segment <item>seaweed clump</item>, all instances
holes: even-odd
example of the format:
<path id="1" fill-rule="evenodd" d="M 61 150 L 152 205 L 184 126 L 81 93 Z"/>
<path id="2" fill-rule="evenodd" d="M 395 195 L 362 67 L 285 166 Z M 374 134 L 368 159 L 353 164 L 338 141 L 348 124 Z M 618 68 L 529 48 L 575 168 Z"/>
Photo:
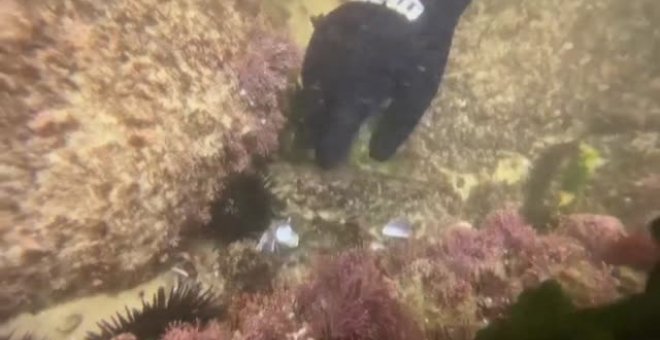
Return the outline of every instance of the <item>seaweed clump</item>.
<path id="1" fill-rule="evenodd" d="M 236 242 L 229 245 L 221 251 L 218 257 L 218 266 L 223 277 L 227 278 L 227 283 L 224 289 L 231 294 L 270 292 L 273 288 L 272 284 L 273 279 L 276 274 L 277 264 L 273 259 L 262 255 L 259 251 L 255 249 L 253 243 L 247 242 Z"/>
<path id="2" fill-rule="evenodd" d="M 189 324 L 189 323 L 173 325 L 160 340 L 231 340 L 231 335 L 227 329 L 216 322 L 210 322 L 205 328 L 197 324 Z"/>
<path id="3" fill-rule="evenodd" d="M 193 323 L 198 322 L 203 324 L 222 315 L 223 309 L 216 302 L 216 298 L 211 289 L 202 290 L 199 285 L 183 284 L 172 287 L 168 294 L 162 286 L 149 302 L 144 301 L 141 309 L 126 309 L 126 314 L 117 313 L 110 321 L 105 320 L 98 322 L 99 331 L 88 333 L 86 340 L 106 340 L 127 333 L 132 335 L 139 339 L 154 339 L 164 335 L 172 323 Z"/>
<path id="4" fill-rule="evenodd" d="M 264 340 L 309 337 L 322 340 L 365 339 L 471 339 L 484 324 L 504 317 L 521 292 L 544 284 L 549 279 L 555 279 L 575 308 L 590 308 L 609 303 L 623 296 L 622 285 L 632 285 L 627 291 L 637 292 L 643 289 L 641 282 L 622 282 L 613 267 L 604 261 L 602 254 L 626 234 L 620 222 L 612 217 L 585 214 L 565 216 L 562 226 L 547 234 L 539 234 L 514 208 L 494 212 L 487 216 L 479 228 L 454 227 L 407 242 L 395 244 L 386 252 L 376 252 L 363 248 L 344 250 L 336 255 L 323 257 L 313 264 L 308 279 L 295 288 L 272 285 L 272 290 L 241 290 L 242 294 L 235 298 L 230 309 L 230 324 L 238 339 Z M 584 237 L 590 234 L 601 235 L 595 241 Z"/>
<path id="5" fill-rule="evenodd" d="M 265 128 L 260 131 L 254 131 L 241 137 L 252 154 L 266 158 L 280 145 L 279 134 L 287 123 L 283 113 L 289 111 L 288 94 L 294 86 L 295 74 L 294 70 L 298 69 L 302 61 L 302 53 L 288 37 L 285 33 L 269 31 L 261 27 L 257 27 L 248 33 L 248 41 L 241 54 L 242 58 L 234 62 L 233 68 L 236 79 L 240 88 L 240 93 L 247 105 L 260 121 L 264 127 L 274 126 L 274 129 Z"/>
<path id="6" fill-rule="evenodd" d="M 559 214 L 574 208 L 584 201 L 584 193 L 594 173 L 601 163 L 601 159 L 598 151 L 585 143 L 578 141 L 572 141 L 551 146 L 542 152 L 535 162 L 526 185 L 526 193 L 522 211 L 526 218 L 537 228 L 544 229 L 551 225 L 555 225 Z"/>
<path id="7" fill-rule="evenodd" d="M 378 265 L 378 258 L 367 251 L 354 249 L 341 252 L 334 256 L 321 257 L 312 268 L 311 274 L 306 281 L 295 287 L 279 287 L 273 293 L 242 294 L 235 297 L 230 309 L 230 322 L 238 339 L 267 340 L 298 338 L 311 338 L 319 340 L 423 339 L 423 333 L 405 305 L 399 301 L 395 284 Z"/>
<path id="8" fill-rule="evenodd" d="M 405 307 L 396 299 L 395 290 L 382 270 L 377 265 L 376 259 L 360 249 L 345 252 L 334 258 L 322 260 L 316 267 L 315 277 L 306 285 L 302 286 L 296 297 L 296 309 L 298 314 L 309 323 L 311 336 L 320 340 L 377 339 L 422 339 L 422 332 Z"/>
<path id="9" fill-rule="evenodd" d="M 660 288 L 657 284 L 648 286 L 645 292 L 633 295 L 621 300 L 601 306 L 579 309 L 574 305 L 558 283 L 552 279 L 544 282 L 539 286 L 526 291 L 521 294 L 516 304 L 511 307 L 507 318 L 498 320 L 478 332 L 475 340 L 493 340 L 574 339 L 586 339 L 590 340 L 605 339 L 613 340 L 648 339 L 660 339 L 660 326 L 657 322 L 660 317 Z"/>
<path id="10" fill-rule="evenodd" d="M 228 288 L 233 297 L 225 316 L 216 311 L 208 312 L 212 299 L 200 291 L 185 293 L 194 303 L 166 303 L 164 291 L 159 292 L 151 306 L 186 305 L 180 311 L 148 312 L 149 316 L 135 316 L 135 311 L 102 324 L 103 334 L 88 339 L 107 339 L 126 332 L 134 334 L 136 339 L 152 338 L 166 340 L 234 339 L 253 340 L 306 339 L 328 340 L 413 339 L 446 340 L 473 339 L 478 332 L 479 340 L 510 339 L 602 339 L 594 336 L 605 334 L 612 339 L 649 339 L 642 336 L 654 332 L 654 323 L 646 321 L 658 314 L 652 307 L 659 303 L 659 260 L 648 279 L 645 292 L 642 281 L 632 295 L 625 297 L 621 285 L 630 283 L 621 281 L 612 265 L 605 262 L 603 254 L 626 235 L 620 222 L 612 217 L 582 214 L 565 216 L 560 227 L 547 234 L 539 234 L 514 208 L 490 213 L 479 228 L 457 226 L 405 242 L 392 244 L 388 252 L 377 252 L 362 248 L 344 250 L 335 255 L 322 257 L 312 263 L 310 275 L 303 282 L 293 286 L 276 283 L 269 274 L 267 290 L 236 286 Z M 157 326 L 146 331 L 128 323 L 150 326 L 150 320 L 156 320 Z M 234 265 L 240 268 L 254 259 L 252 255 Z M 251 275 L 237 275 L 231 280 L 248 281 Z M 650 234 L 655 235 L 660 227 L 656 221 Z M 599 238 L 589 239 L 589 234 L 598 234 Z M 629 325 L 640 325 L 640 332 Z"/>
<path id="11" fill-rule="evenodd" d="M 648 230 L 638 230 L 626 235 L 610 245 L 604 255 L 605 261 L 611 264 L 628 266 L 646 272 L 653 272 L 656 267 L 660 265 L 660 215 L 649 223 Z M 660 273 L 660 270 L 655 271 Z"/>
<path id="12" fill-rule="evenodd" d="M 621 283 L 612 273 L 612 268 L 596 257 L 591 256 L 589 249 L 578 239 L 558 230 L 548 234 L 539 234 L 514 208 L 494 212 L 487 216 L 479 228 L 456 227 L 445 230 L 439 235 L 426 235 L 383 255 L 385 266 L 399 284 L 403 299 L 413 312 L 416 320 L 423 320 L 427 339 L 471 339 L 477 330 L 492 320 L 502 317 L 521 292 L 528 288 L 535 287 L 551 277 L 559 282 L 576 305 L 583 307 L 595 306 L 612 301 L 622 296 L 619 290 Z"/>
<path id="13" fill-rule="evenodd" d="M 261 293 L 255 294 L 243 294 L 238 296 L 235 300 L 233 306 L 235 314 L 232 321 L 233 325 L 238 331 L 238 339 L 261 340 L 272 340 L 287 339 L 289 335 L 306 331 L 295 316 L 294 309 L 294 295 L 292 290 L 288 289 L 281 289 L 269 295 Z"/>

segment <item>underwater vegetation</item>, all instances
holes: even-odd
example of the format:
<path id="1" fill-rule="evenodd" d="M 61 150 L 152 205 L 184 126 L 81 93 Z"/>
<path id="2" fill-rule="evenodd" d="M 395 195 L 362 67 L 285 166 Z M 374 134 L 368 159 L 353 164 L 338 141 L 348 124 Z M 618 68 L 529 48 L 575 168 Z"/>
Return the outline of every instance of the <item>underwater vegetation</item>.
<path id="1" fill-rule="evenodd" d="M 478 333 L 476 340 L 516 339 L 609 339 L 613 340 L 644 339 L 657 339 L 660 335 L 660 326 L 657 322 L 660 318 L 660 273 L 660 257 L 656 257 L 655 263 L 648 275 L 646 286 L 644 291 L 601 306 L 579 309 L 571 301 L 557 282 L 553 280 L 546 281 L 537 287 L 524 292 L 519 296 L 518 300 L 507 313 L 507 318 L 496 321 Z M 649 232 L 658 249 L 660 247 L 660 216 L 650 223 Z"/>
<path id="2" fill-rule="evenodd" d="M 306 123 L 316 155 L 316 161 L 322 168 L 332 168 L 344 161 L 348 154 L 355 136 L 367 118 L 382 113 L 370 142 L 370 157 L 382 161 L 391 158 L 413 131 L 438 91 L 447 61 L 455 28 L 461 15 L 469 4 L 470 0 L 426 0 L 412 2 L 424 9 L 412 21 L 394 9 L 381 3 L 362 1 L 345 3 L 329 13 L 315 20 L 315 28 L 304 57 L 302 69 L 302 88 Z"/>
<path id="3" fill-rule="evenodd" d="M 196 324 L 189 324 L 173 325 L 160 340 L 231 340 L 232 338 L 231 333 L 216 322 L 211 322 L 208 326 L 204 327 Z"/>
<path id="4" fill-rule="evenodd" d="M 140 340 L 151 339 L 182 340 L 269 340 L 302 339 L 331 340 L 409 339 L 448 340 L 486 339 L 519 339 L 511 336 L 526 335 L 522 339 L 562 339 L 562 337 L 541 337 L 546 334 L 574 336 L 604 331 L 614 334 L 613 339 L 649 339 L 642 337 L 627 338 L 623 335 L 645 335 L 634 331 L 656 332 L 655 323 L 646 324 L 649 317 L 658 317 L 652 303 L 657 303 L 660 262 L 659 256 L 644 285 L 643 275 L 604 261 L 613 245 L 630 236 L 614 217 L 583 214 L 563 216 L 561 225 L 544 234 L 527 224 L 518 209 L 512 208 L 491 212 L 476 229 L 467 222 L 431 230 L 406 238 L 396 239 L 380 248 L 361 246 L 345 249 L 333 254 L 315 253 L 298 281 L 277 281 L 277 267 L 269 265 L 263 253 L 251 247 L 240 247 L 240 242 L 230 245 L 231 251 L 222 267 L 232 269 L 222 274 L 230 281 L 259 283 L 253 278 L 261 276 L 267 281 L 253 287 L 229 285 L 220 295 L 192 283 L 174 288 L 167 294 L 164 287 L 140 309 L 127 310 L 99 323 L 99 330 L 88 335 L 88 339 Z M 660 217 L 651 223 L 648 232 L 657 247 L 660 225 Z M 625 265 L 627 257 L 623 254 L 619 264 Z M 587 235 L 600 235 L 591 241 Z M 573 322 L 578 317 L 584 324 Z M 638 328 L 629 327 L 635 321 Z"/>
<path id="5" fill-rule="evenodd" d="M 243 152 L 247 156 L 260 159 L 269 159 L 274 151 L 279 147 L 279 134 L 285 123 L 284 112 L 289 110 L 287 99 L 287 94 L 294 84 L 294 70 L 298 70 L 302 59 L 300 50 L 296 47 L 285 33 L 263 25 L 256 25 L 248 34 L 248 42 L 240 53 L 242 57 L 237 59 L 234 69 L 235 75 L 238 80 L 239 94 L 247 101 L 247 105 L 255 115 L 261 125 L 273 128 L 265 128 L 257 133 L 250 133 L 241 137 L 247 147 Z"/>
<path id="6" fill-rule="evenodd" d="M 1 127 L 14 149 L 8 151 L 0 196 L 9 214 L 7 226 L 0 226 L 2 249 L 0 271 L 6 275 L 0 284 L 0 315 L 9 316 L 25 306 L 36 307 L 56 296 L 112 287 L 116 278 L 138 280 L 179 241 L 179 227 L 190 221 L 204 223 L 213 215 L 207 208 L 223 182 L 250 167 L 254 154 L 265 157 L 274 147 L 277 126 L 282 123 L 280 98 L 273 92 L 284 90 L 287 82 L 280 75 L 296 63 L 284 37 L 265 36 L 269 29 L 246 30 L 258 25 L 250 18 L 236 18 L 227 1 L 123 1 L 107 3 L 54 0 L 27 16 L 37 20 L 18 20 L 12 31 L 2 29 L 1 40 L 17 31 L 16 44 L 3 44 L 13 57 L 2 70 L 1 110 L 10 125 Z M 228 286 L 234 291 L 246 292 L 245 306 L 209 325 L 193 322 L 168 325 L 167 337 L 220 337 L 273 338 L 303 338 L 314 333 L 328 338 L 352 335 L 389 334 L 393 327 L 366 325 L 363 320 L 389 320 L 400 313 L 430 339 L 470 338 L 476 328 L 507 314 L 507 308 L 519 293 L 553 276 L 578 309 L 606 302 L 635 290 L 621 264 L 648 271 L 657 264 L 658 247 L 647 233 L 625 233 L 617 222 L 593 216 L 570 216 L 548 235 L 533 231 L 513 215 L 488 219 L 480 228 L 454 229 L 441 236 L 401 243 L 399 251 L 389 255 L 365 249 L 338 254 L 298 287 L 279 288 L 273 281 L 271 267 L 261 265 L 257 252 L 232 257 L 231 266 L 224 267 L 230 280 L 245 281 L 258 274 L 268 279 L 250 286 Z M 478 112 L 464 130 L 456 129 L 459 142 L 426 148 L 445 164 L 466 164 L 480 156 L 461 151 L 510 147 L 529 157 L 522 144 L 532 145 L 528 136 L 542 131 L 510 116 L 532 117 L 541 126 L 565 129 L 567 116 L 579 117 L 586 95 L 573 85 L 589 73 L 625 73 L 645 84 L 654 80 L 634 75 L 624 61 L 638 58 L 625 56 L 609 67 L 573 50 L 608 51 L 590 43 L 600 37 L 617 38 L 606 29 L 599 35 L 570 13 L 541 10 L 547 5 L 578 13 L 568 0 L 534 8 L 510 2 L 490 32 L 523 47 L 497 56 L 507 60 L 499 63 L 485 50 L 506 50 L 509 45 L 493 49 L 495 40 L 484 39 L 480 49 L 468 48 L 480 63 L 497 72 L 487 73 L 462 66 L 453 78 L 471 80 L 455 88 L 476 90 L 453 98 L 462 105 Z M 560 176 L 561 192 L 551 204 L 560 210 L 578 201 L 590 167 L 581 162 L 564 162 L 568 176 Z M 560 27 L 572 27 L 590 37 L 583 43 L 563 31 L 550 36 L 556 43 L 528 46 L 525 38 L 548 39 L 541 32 L 552 32 L 549 21 Z M 360 296 L 353 301 L 300 308 L 302 292 L 311 291 L 321 300 Z M 240 232 L 261 228 L 263 220 L 234 213 Z M 555 64 L 580 65 L 574 80 L 556 77 Z M 606 88 L 604 97 L 631 97 L 606 81 L 592 88 Z M 556 91 L 543 91 L 533 79 L 514 77 L 519 73 L 536 74 L 542 83 L 562 87 Z M 492 131 L 516 140 L 516 146 L 491 137 Z M 586 13 L 618 30 L 595 9 Z M 346 311 L 361 311 L 360 317 L 329 316 Z M 551 59 L 543 55 L 546 50 L 573 58 Z M 540 97 L 519 87 L 541 90 L 549 95 Z M 467 121 L 450 115 L 443 107 L 436 110 L 457 122 Z M 529 58 L 524 49 L 539 51 L 540 59 Z M 454 170 L 471 172 L 480 166 L 472 164 Z M 603 1 L 572 3 L 598 7 Z M 510 72 L 500 64 L 511 64 L 521 72 Z M 471 27 L 484 27 L 481 15 Z M 535 73 L 545 65 L 554 72 Z M 121 334 L 114 338 L 131 339 L 136 335 Z M 394 204 L 408 199 L 397 193 Z M 540 111 L 554 119 L 540 119 Z M 222 46 L 249 46 L 224 50 Z M 562 93 L 579 100 L 571 103 Z M 508 32 L 521 32 L 514 40 Z M 561 103 L 559 114 L 552 103 Z M 651 204 L 659 196 L 649 194 Z M 227 202 L 231 214 L 235 202 Z M 625 48 L 643 56 L 639 49 Z M 353 191 L 366 191 L 359 184 Z"/>
<path id="7" fill-rule="evenodd" d="M 506 318 L 494 322 L 484 329 L 479 331 L 475 340 L 486 340 L 507 339 L 511 340 L 536 339 L 590 339 L 628 340 L 632 339 L 649 340 L 660 338 L 660 307 L 660 258 L 658 258 L 654 267 L 649 273 L 645 290 L 604 305 L 585 308 L 576 307 L 559 284 L 553 280 L 548 280 L 539 285 L 524 292 L 518 297 L 517 301 L 507 312 Z M 650 228 L 657 246 L 660 247 L 660 217 L 651 224 Z"/>
<path id="8" fill-rule="evenodd" d="M 644 322 L 646 316 L 654 316 L 651 306 L 656 300 L 649 295 L 651 284 L 645 289 L 641 280 L 625 278 L 616 273 L 621 270 L 603 262 L 598 251 L 626 235 L 621 224 L 609 216 L 585 215 L 567 216 L 568 222 L 544 235 L 526 223 L 521 215 L 512 209 L 492 212 L 478 229 L 460 226 L 391 245 L 386 251 L 376 251 L 365 248 L 348 249 L 337 254 L 320 256 L 310 268 L 309 276 L 297 285 L 276 287 L 271 293 L 242 294 L 234 297 L 225 326 L 233 330 L 233 339 L 400 339 L 460 340 L 473 339 L 479 330 L 479 339 L 517 339 L 509 336 L 526 335 L 520 339 L 563 339 L 546 335 L 568 334 L 576 339 L 585 332 L 572 326 L 570 319 L 578 315 L 596 325 L 623 313 L 628 316 L 618 320 L 622 322 Z M 519 329 L 502 337 L 492 337 L 493 329 L 508 328 L 499 324 L 516 324 Z M 584 232 L 594 233 L 601 232 L 604 236 L 596 242 L 584 242 Z M 629 331 L 622 325 L 617 332 Z M 618 327 L 611 323 L 610 330 Z"/>
<path id="9" fill-rule="evenodd" d="M 1 152 L 3 174 L 0 186 L 3 213 L 0 224 L 0 320 L 27 310 L 38 310 L 60 299 L 129 286 L 155 276 L 159 262 L 174 252 L 188 226 L 201 226 L 210 220 L 210 204 L 229 175 L 250 170 L 254 158 L 267 158 L 277 147 L 279 130 L 284 123 L 283 104 L 276 99 L 299 64 L 298 50 L 283 32 L 262 18 L 234 9 L 234 1 L 162 1 L 152 0 L 107 2 L 58 0 L 33 5 L 17 0 L 1 1 L 0 100 L 3 144 Z"/>
<path id="10" fill-rule="evenodd" d="M 295 73 L 291 70 L 297 70 L 300 66 L 302 58 L 300 50 L 292 45 L 290 38 L 283 32 L 268 32 L 266 28 L 257 26 L 250 34 L 249 44 L 244 47 L 243 58 L 237 62 L 236 70 L 240 88 L 245 92 L 241 94 L 247 97 L 251 106 L 267 113 L 281 112 L 286 104 L 284 94 L 292 85 L 293 81 L 292 77 Z M 268 118 L 267 114 L 262 113 L 263 117 Z"/>
<path id="11" fill-rule="evenodd" d="M 557 216 L 561 213 L 567 213 L 582 201 L 585 189 L 601 162 L 600 156 L 597 150 L 582 141 L 572 141 L 550 146 L 539 155 L 534 163 L 525 188 L 526 193 L 522 210 L 527 219 L 535 226 L 542 229 L 556 223 Z"/>
<path id="12" fill-rule="evenodd" d="M 230 322 L 236 331 L 234 339 L 267 340 L 271 339 L 310 338 L 322 340 L 375 339 L 422 339 L 421 329 L 403 303 L 397 298 L 396 287 L 378 264 L 377 258 L 364 249 L 352 249 L 333 256 L 322 256 L 317 259 L 307 280 L 295 287 L 282 287 L 271 294 L 242 294 L 235 297 L 230 309 Z"/>
<path id="13" fill-rule="evenodd" d="M 660 260 L 660 244 L 654 240 L 660 239 L 659 235 L 660 225 L 660 217 L 658 217 L 650 223 L 650 230 L 637 230 L 630 233 L 612 244 L 604 255 L 604 259 L 609 263 L 617 265 L 626 265 L 647 272 L 652 270 Z"/>
<path id="14" fill-rule="evenodd" d="M 376 259 L 364 251 L 351 250 L 341 254 L 334 258 L 318 263 L 315 277 L 298 291 L 296 297 L 296 310 L 298 315 L 309 324 L 309 333 L 314 339 L 336 340 L 363 339 L 367 340 L 386 339 L 398 340 L 423 338 L 419 326 L 409 313 L 406 306 L 397 300 L 395 287 L 387 278 L 377 264 Z"/>
<path id="15" fill-rule="evenodd" d="M 577 305 L 592 306 L 607 302 L 621 296 L 620 290 L 632 289 L 624 282 L 619 280 L 602 260 L 592 257 L 586 245 L 560 228 L 550 234 L 541 234 L 525 222 L 524 218 L 514 210 L 504 210 L 491 213 L 481 224 L 479 228 L 455 227 L 443 232 L 436 240 L 416 240 L 389 255 L 385 254 L 390 272 L 400 284 L 400 290 L 406 302 L 417 315 L 416 320 L 425 320 L 424 327 L 429 338 L 454 339 L 453 333 L 470 339 L 476 330 L 489 321 L 501 317 L 508 307 L 523 290 L 537 285 L 548 278 L 557 278 Z M 594 229 L 609 227 L 605 225 L 595 225 Z"/>
<path id="16" fill-rule="evenodd" d="M 276 257 L 265 256 L 251 244 L 245 244 L 238 242 L 229 245 L 226 249 L 220 250 L 218 258 L 218 265 L 220 272 L 228 281 L 225 287 L 226 292 L 233 294 L 254 293 L 265 291 L 272 291 L 273 281 L 273 277 L 276 275 L 277 261 Z"/>
<path id="17" fill-rule="evenodd" d="M 233 312 L 231 323 L 237 334 L 233 339 L 257 340 L 286 339 L 289 335 L 298 333 L 305 334 L 306 330 L 302 326 L 296 316 L 294 308 L 294 291 L 284 288 L 276 291 L 271 294 L 262 294 L 244 295 L 236 297 L 233 304 Z"/>

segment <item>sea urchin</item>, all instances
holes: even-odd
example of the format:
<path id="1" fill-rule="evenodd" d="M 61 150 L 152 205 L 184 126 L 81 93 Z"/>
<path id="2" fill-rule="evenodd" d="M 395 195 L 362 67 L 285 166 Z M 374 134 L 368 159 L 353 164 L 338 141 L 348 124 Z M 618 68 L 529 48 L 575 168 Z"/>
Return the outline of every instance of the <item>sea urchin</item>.
<path id="1" fill-rule="evenodd" d="M 221 316 L 224 309 L 216 302 L 216 295 L 209 289 L 203 291 L 199 285 L 181 284 L 173 287 L 167 295 L 164 287 L 160 287 L 158 291 L 154 296 L 152 302 L 144 301 L 141 309 L 129 309 L 127 306 L 125 315 L 119 312 L 108 321 L 104 320 L 97 323 L 101 331 L 95 332 L 89 332 L 86 338 L 88 340 L 108 340 L 122 333 L 130 333 L 140 340 L 157 339 L 166 332 L 170 324 L 175 322 L 196 323 L 205 323 L 210 320 Z"/>

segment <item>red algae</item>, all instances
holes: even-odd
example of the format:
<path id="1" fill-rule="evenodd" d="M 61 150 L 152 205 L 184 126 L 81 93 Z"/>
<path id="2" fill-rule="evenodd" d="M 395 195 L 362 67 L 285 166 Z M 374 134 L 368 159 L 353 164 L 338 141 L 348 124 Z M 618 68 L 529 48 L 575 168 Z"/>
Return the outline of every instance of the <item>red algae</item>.
<path id="1" fill-rule="evenodd" d="M 309 322 L 311 334 L 315 339 L 334 340 L 365 339 L 421 339 L 423 334 L 404 306 L 397 301 L 394 290 L 372 256 L 362 250 L 351 250 L 332 258 L 322 260 L 312 280 L 301 288 L 297 295 L 296 305 L 298 314 L 305 320 Z"/>

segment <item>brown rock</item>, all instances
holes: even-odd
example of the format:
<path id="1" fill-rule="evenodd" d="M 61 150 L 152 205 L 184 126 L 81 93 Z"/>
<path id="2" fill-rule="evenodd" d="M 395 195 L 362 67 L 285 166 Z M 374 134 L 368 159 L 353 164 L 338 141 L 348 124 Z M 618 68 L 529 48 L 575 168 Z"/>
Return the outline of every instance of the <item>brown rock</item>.
<path id="1" fill-rule="evenodd" d="M 269 154 L 278 144 L 274 137 L 285 122 L 278 107 L 265 111 L 250 107 L 240 93 L 235 68 L 250 37 L 247 32 L 264 24 L 258 17 L 245 20 L 232 7 L 232 3 L 218 2 L 212 6 L 206 1 L 164 3 L 154 0 L 105 2 L 60 0 L 23 7 L 18 0 L 0 0 L 0 128 L 0 268 L 0 319 L 45 301 L 135 282 L 153 274 L 152 265 L 177 245 L 181 228 L 201 224 L 209 219 L 208 204 L 217 195 L 223 178 L 233 171 L 243 171 L 251 166 L 251 153 Z M 261 34 L 271 34 L 273 30 L 263 29 Z"/>

